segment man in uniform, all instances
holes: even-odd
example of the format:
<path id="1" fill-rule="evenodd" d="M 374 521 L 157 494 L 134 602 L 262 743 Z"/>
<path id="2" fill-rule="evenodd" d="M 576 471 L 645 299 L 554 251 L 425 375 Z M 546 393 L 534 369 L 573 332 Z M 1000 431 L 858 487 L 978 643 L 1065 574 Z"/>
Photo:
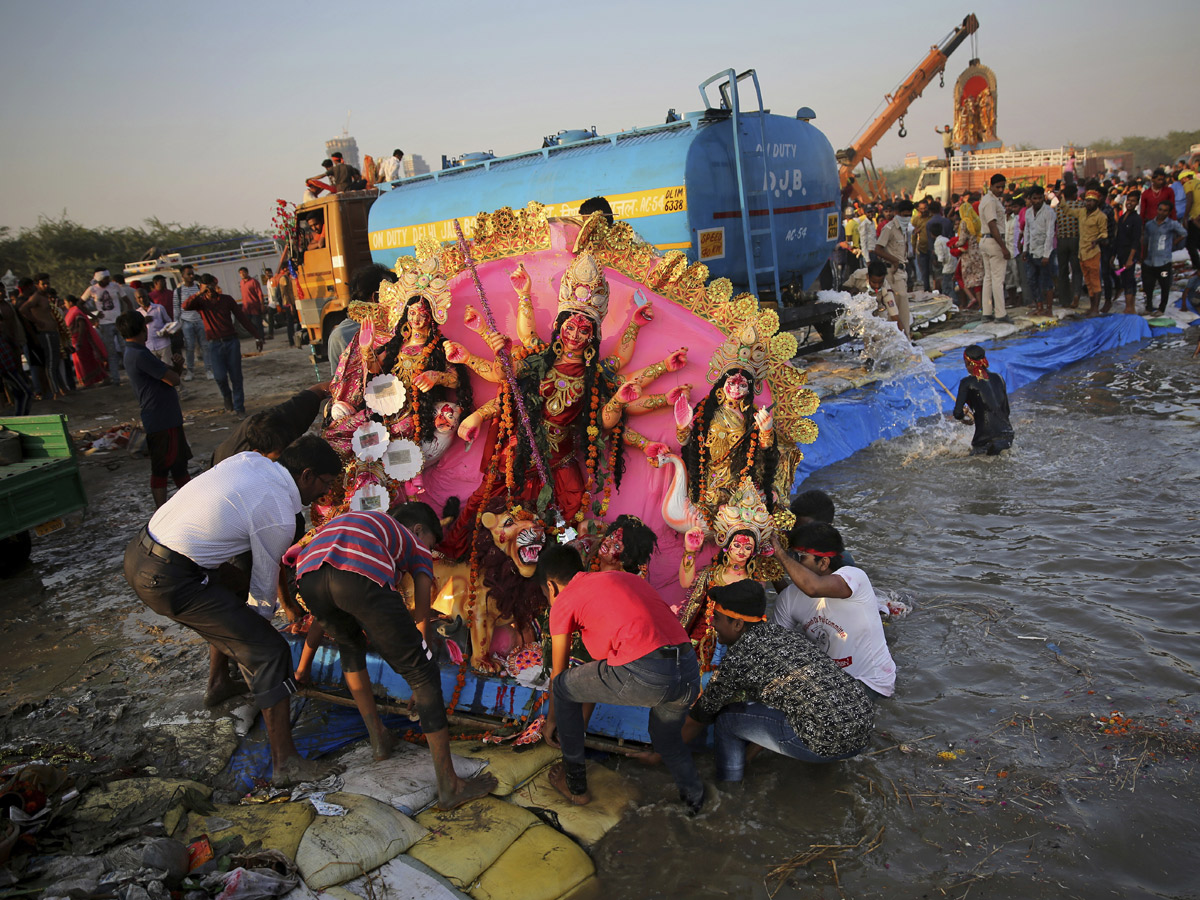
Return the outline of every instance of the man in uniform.
<path id="1" fill-rule="evenodd" d="M 911 336 L 911 317 L 909 309 L 907 288 L 908 232 L 913 206 L 911 200 L 903 199 L 896 204 L 896 215 L 885 224 L 880 232 L 875 250 L 876 255 L 888 265 L 887 287 L 893 292 L 898 310 L 898 324 L 906 336 Z"/>

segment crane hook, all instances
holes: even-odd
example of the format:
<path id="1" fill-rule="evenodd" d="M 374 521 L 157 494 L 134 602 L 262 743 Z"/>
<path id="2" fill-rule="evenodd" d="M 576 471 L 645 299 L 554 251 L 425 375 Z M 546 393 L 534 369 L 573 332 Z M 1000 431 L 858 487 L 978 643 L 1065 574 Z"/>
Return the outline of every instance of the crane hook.
<path id="1" fill-rule="evenodd" d="M 944 70 L 939 72 L 939 88 L 944 88 Z"/>
<path id="2" fill-rule="evenodd" d="M 898 121 L 899 125 L 898 137 L 902 139 L 907 136 L 907 131 L 904 124 L 904 118 L 900 117 Z"/>

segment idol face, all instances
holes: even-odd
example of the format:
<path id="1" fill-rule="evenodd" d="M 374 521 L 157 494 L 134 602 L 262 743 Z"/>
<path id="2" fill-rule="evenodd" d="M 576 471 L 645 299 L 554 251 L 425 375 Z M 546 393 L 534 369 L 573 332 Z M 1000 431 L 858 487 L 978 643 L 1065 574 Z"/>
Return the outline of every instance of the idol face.
<path id="1" fill-rule="evenodd" d="M 594 332 L 594 326 L 591 320 L 581 314 L 573 314 L 566 319 L 561 328 L 559 337 L 565 351 L 572 353 L 579 353 L 591 343 Z"/>
<path id="2" fill-rule="evenodd" d="M 726 400 L 733 403 L 737 403 L 746 397 L 749 391 L 749 380 L 740 372 L 733 372 L 726 380 L 722 389 Z"/>
<path id="3" fill-rule="evenodd" d="M 750 535 L 738 534 L 733 537 L 727 550 L 727 555 L 730 561 L 736 565 L 743 566 L 748 563 L 755 553 L 756 545 L 754 540 Z"/>

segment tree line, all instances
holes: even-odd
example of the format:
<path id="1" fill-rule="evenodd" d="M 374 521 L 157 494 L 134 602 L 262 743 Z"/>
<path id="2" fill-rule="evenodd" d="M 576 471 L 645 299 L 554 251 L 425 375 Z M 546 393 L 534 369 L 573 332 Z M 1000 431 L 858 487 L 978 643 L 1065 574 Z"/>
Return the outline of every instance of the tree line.
<path id="1" fill-rule="evenodd" d="M 0 275 L 9 270 L 19 278 L 44 272 L 49 274 L 60 295 L 79 294 L 87 287 L 97 266 L 106 266 L 116 275 L 129 262 L 139 261 L 148 254 L 156 256 L 188 246 L 217 241 L 210 246 L 181 251 L 186 254 L 234 249 L 242 240 L 263 236 L 241 230 L 163 222 L 156 217 L 145 219 L 141 227 L 89 228 L 71 220 L 65 214 L 60 218 L 40 218 L 36 226 L 21 229 L 14 234 L 9 227 L 0 227 Z"/>

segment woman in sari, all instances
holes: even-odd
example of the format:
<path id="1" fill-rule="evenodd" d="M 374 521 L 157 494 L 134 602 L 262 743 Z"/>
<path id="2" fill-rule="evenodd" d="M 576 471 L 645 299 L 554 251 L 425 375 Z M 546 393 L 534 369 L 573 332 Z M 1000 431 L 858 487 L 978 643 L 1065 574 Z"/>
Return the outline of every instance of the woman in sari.
<path id="1" fill-rule="evenodd" d="M 983 280 L 983 259 L 979 244 L 982 234 L 982 224 L 976 208 L 977 201 L 972 202 L 975 193 L 964 197 L 959 208 L 961 222 L 958 238 L 958 246 L 964 250 L 960 258 L 959 273 L 961 284 L 969 300 L 967 309 L 976 308 L 980 303 L 980 292 Z"/>
<path id="2" fill-rule="evenodd" d="M 81 387 L 86 387 L 108 380 L 108 353 L 97 330 L 91 322 L 83 306 L 83 302 L 79 297 L 68 297 L 69 308 L 65 318 L 66 325 L 70 331 L 75 351 L 73 355 L 77 383 Z"/>

